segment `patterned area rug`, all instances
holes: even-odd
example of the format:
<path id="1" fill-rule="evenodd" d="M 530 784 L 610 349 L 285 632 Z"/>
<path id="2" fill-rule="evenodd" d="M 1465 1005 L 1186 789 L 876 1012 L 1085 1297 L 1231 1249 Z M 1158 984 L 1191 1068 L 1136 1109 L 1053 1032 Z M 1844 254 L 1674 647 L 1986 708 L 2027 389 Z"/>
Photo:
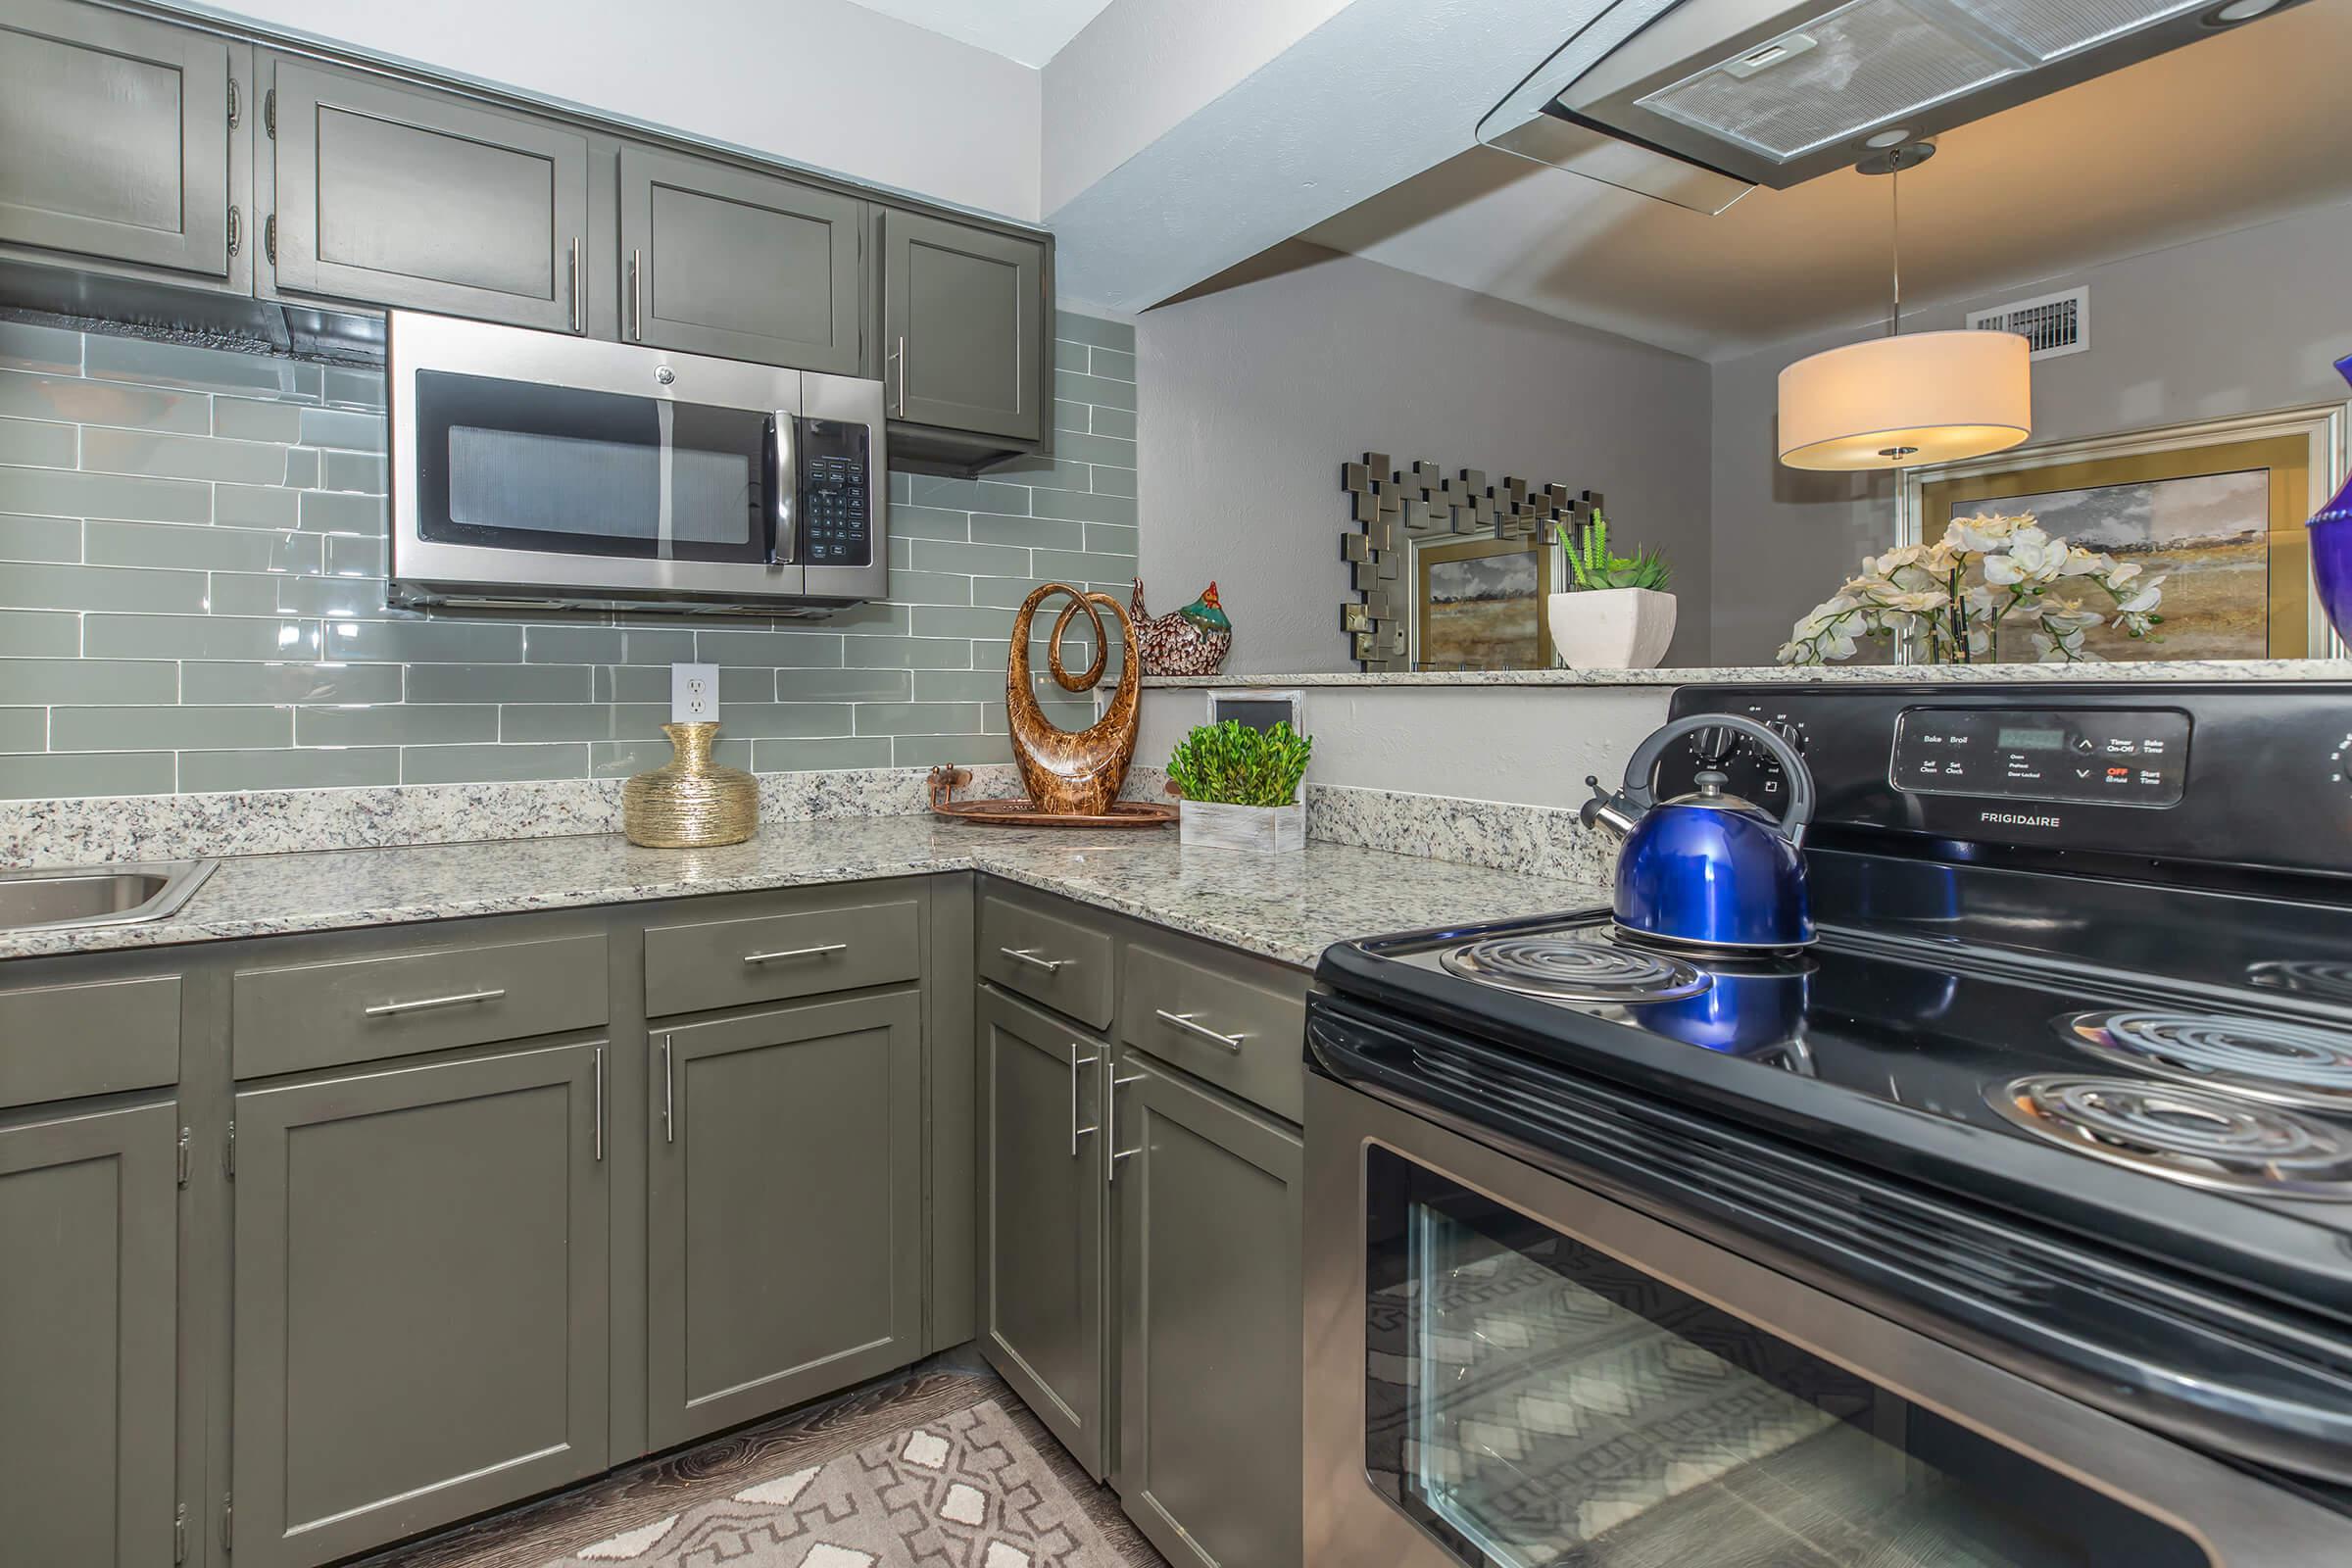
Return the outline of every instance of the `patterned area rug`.
<path id="1" fill-rule="evenodd" d="M 594 1543 L 560 1560 L 562 1568 L 599 1568 L 623 1562 L 649 1568 L 1125 1568 L 1128 1559 L 1111 1547 L 994 1398 L 884 1438 L 844 1456 L 760 1481 L 717 1501 L 702 1504 Z"/>

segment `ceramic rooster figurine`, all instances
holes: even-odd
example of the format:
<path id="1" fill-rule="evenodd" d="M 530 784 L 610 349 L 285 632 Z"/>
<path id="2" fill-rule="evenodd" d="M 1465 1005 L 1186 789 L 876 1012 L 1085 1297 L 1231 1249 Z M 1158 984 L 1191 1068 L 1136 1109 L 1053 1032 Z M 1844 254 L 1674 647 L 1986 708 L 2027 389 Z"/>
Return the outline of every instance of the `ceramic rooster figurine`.
<path id="1" fill-rule="evenodd" d="M 1177 612 L 1154 617 L 1147 612 L 1143 580 L 1135 578 L 1130 607 L 1144 674 L 1198 676 L 1217 673 L 1232 644 L 1232 626 L 1220 604 L 1216 585 L 1212 581 L 1197 600 Z"/>

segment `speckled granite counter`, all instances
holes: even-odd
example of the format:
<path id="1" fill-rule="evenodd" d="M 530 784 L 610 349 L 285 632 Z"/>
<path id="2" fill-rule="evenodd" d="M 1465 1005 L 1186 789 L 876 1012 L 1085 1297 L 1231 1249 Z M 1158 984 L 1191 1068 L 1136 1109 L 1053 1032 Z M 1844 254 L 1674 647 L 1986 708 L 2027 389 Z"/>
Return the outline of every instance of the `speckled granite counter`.
<path id="1" fill-rule="evenodd" d="M 1143 685 L 1152 689 L 1431 686 L 1663 686 L 1741 684 L 1950 684 L 2159 682 L 2352 681 L 2352 660 L 2281 660 L 2010 663 L 1966 666 L 1840 664 L 1794 667 L 1772 665 L 1640 669 L 1579 668 L 1382 672 L 1350 671 L 1209 676 L 1146 676 Z"/>
<path id="2" fill-rule="evenodd" d="M 1173 828 L 1109 833 L 992 829 L 919 815 L 772 823 L 743 845 L 690 853 L 639 849 L 613 834 L 277 855 L 227 859 L 176 917 L 153 924 L 0 935 L 0 959 L 391 924 L 957 870 L 984 871 L 1301 967 L 1337 940 L 1459 920 L 1497 917 L 1607 903 L 1607 892 L 1593 885 L 1320 843 L 1290 856 L 1181 848 Z"/>

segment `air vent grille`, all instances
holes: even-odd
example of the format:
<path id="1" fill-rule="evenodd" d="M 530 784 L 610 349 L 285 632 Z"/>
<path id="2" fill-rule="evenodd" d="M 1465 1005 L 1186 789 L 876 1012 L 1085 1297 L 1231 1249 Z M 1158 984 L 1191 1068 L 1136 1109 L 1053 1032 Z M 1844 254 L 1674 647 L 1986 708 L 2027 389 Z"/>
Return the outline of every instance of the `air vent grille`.
<path id="1" fill-rule="evenodd" d="M 2044 63 L 2208 4 L 2212 0 L 1962 0 L 1962 7 Z"/>
<path id="2" fill-rule="evenodd" d="M 2088 288 L 2084 286 L 2058 294 L 2035 298 L 1968 314 L 1967 324 L 1970 329 L 2013 332 L 2026 337 L 2031 347 L 2030 359 L 2037 360 L 2082 353 L 2089 348 Z"/>

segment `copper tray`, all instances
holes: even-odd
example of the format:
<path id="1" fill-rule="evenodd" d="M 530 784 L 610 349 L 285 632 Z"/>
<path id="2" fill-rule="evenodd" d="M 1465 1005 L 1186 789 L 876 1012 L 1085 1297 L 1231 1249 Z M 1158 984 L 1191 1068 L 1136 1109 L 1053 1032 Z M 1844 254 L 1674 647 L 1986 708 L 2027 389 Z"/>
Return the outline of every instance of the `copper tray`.
<path id="1" fill-rule="evenodd" d="M 1163 826 L 1179 820 L 1175 805 L 1126 801 L 1115 801 L 1106 814 L 1049 812 L 1027 798 L 954 800 L 954 789 L 970 780 L 970 772 L 961 768 L 938 767 L 929 775 L 931 807 L 936 814 L 959 820 L 1005 826 L 1095 828 L 1135 828 Z"/>

